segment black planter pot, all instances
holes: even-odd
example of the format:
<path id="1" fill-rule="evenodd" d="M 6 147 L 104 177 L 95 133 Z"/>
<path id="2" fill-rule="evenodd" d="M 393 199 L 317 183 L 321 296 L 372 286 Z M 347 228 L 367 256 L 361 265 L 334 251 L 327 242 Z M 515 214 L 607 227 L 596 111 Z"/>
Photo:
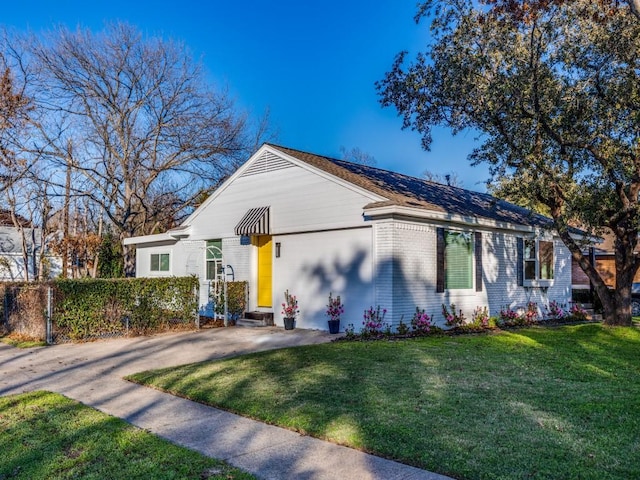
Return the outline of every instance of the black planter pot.
<path id="1" fill-rule="evenodd" d="M 339 319 L 337 320 L 328 320 L 329 332 L 331 334 L 335 334 L 339 333 L 340 327 L 340 321 Z"/>
<path id="2" fill-rule="evenodd" d="M 284 324 L 285 330 L 290 330 L 294 329 L 295 325 L 295 318 L 285 317 L 284 320 Z"/>

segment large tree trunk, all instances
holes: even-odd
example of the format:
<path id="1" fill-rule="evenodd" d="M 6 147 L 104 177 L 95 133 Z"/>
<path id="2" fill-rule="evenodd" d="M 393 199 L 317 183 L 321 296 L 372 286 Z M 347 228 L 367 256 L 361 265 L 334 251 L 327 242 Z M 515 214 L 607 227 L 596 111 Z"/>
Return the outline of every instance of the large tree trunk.
<path id="1" fill-rule="evenodd" d="M 628 326 L 632 324 L 631 313 L 631 288 L 635 274 L 638 268 L 638 262 L 633 253 L 637 243 L 634 239 L 634 235 L 637 236 L 637 231 L 628 233 L 621 238 L 616 235 L 615 251 L 616 285 L 613 291 L 606 284 L 595 267 L 583 254 L 580 247 L 571 237 L 567 230 L 559 227 L 558 231 L 561 238 L 577 262 L 589 278 L 603 306 L 603 321 L 605 325 L 616 326 Z"/>
<path id="2" fill-rule="evenodd" d="M 640 19 L 640 0 L 628 0 L 628 2 L 631 8 L 632 13 L 639 19 Z"/>
<path id="3" fill-rule="evenodd" d="M 602 305 L 603 311 L 603 323 L 607 325 L 615 325 L 617 321 L 617 315 L 616 300 L 614 294 L 614 292 L 609 290 L 605 285 L 604 288 L 596 286 L 594 289 L 599 298 Z"/>
<path id="4" fill-rule="evenodd" d="M 609 318 L 605 318 L 605 323 L 609 325 L 619 325 L 630 326 L 632 323 L 632 313 L 631 309 L 632 295 L 632 285 L 638 266 L 634 253 L 637 243 L 637 230 L 627 227 L 617 233 L 614 245 L 616 277 L 615 290 L 612 295 L 615 301 L 615 314 Z"/>
<path id="5" fill-rule="evenodd" d="M 135 277 L 136 269 L 135 251 L 135 247 L 129 245 L 125 245 L 123 242 L 122 246 L 124 266 L 124 277 Z M 123 240 L 123 238 L 120 239 Z"/>

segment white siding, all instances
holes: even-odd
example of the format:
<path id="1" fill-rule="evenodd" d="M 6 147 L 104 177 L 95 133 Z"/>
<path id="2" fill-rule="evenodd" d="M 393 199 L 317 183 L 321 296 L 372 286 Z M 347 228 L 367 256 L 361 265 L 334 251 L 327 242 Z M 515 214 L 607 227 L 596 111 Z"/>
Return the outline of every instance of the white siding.
<path id="1" fill-rule="evenodd" d="M 345 311 L 341 323 L 341 331 L 351 322 L 358 330 L 361 326 L 364 309 L 372 305 L 374 288 L 372 248 L 372 228 L 367 228 L 282 236 L 274 237 L 273 241 L 281 243 L 281 257 L 273 259 L 273 276 L 274 314 L 276 325 L 283 325 L 280 305 L 284 299 L 284 291 L 287 289 L 298 297 L 301 314 L 296 325 L 303 328 L 321 329 L 328 330 L 326 311 L 329 293 L 340 295 L 345 306 Z"/>
<path id="2" fill-rule="evenodd" d="M 554 300 L 562 304 L 568 304 L 571 299 L 571 256 L 569 251 L 559 239 L 554 239 L 554 251 L 555 261 L 553 282 L 549 289 L 517 286 L 517 237 L 510 234 L 496 233 L 490 236 L 488 234 L 484 240 L 483 258 L 485 287 L 489 296 L 489 307 L 492 315 L 496 315 L 503 306 L 508 306 L 512 308 L 523 307 L 528 301 L 536 302 L 542 314 L 550 301 Z"/>
<path id="3" fill-rule="evenodd" d="M 0 256 L 4 261 L 0 268 L 0 281 L 24 281 L 27 276 L 27 269 L 30 280 L 34 280 L 42 252 L 39 245 L 41 232 L 41 229 L 25 229 L 24 232 L 28 254 L 27 259 L 27 264 L 25 269 L 25 261 L 22 254 L 22 235 L 14 226 L 0 226 Z M 62 261 L 60 257 L 52 255 L 46 249 L 44 255 L 46 260 L 48 271 L 49 278 L 53 278 L 57 276 L 61 273 Z"/>
<path id="4" fill-rule="evenodd" d="M 374 228 L 375 287 L 375 298 L 373 307 L 380 306 L 387 309 L 387 319 L 390 320 L 394 318 L 394 299 L 393 294 L 395 274 L 394 273 L 395 267 L 394 266 L 399 256 L 395 249 L 395 240 L 394 236 L 395 222 L 389 220 L 375 223 Z"/>
<path id="5" fill-rule="evenodd" d="M 158 277 L 179 276 L 183 276 L 185 273 L 180 273 L 182 269 L 178 266 L 181 264 L 175 262 L 175 256 L 174 252 L 175 248 L 175 242 L 168 241 L 170 242 L 158 242 L 137 247 L 136 252 L 136 277 Z M 151 254 L 159 254 L 162 253 L 170 253 L 170 267 L 169 272 L 151 272 L 150 263 Z M 176 249 L 181 250 L 180 245 Z"/>
<path id="6" fill-rule="evenodd" d="M 363 207 L 372 201 L 373 197 L 369 197 L 300 167 L 293 165 L 287 168 L 246 176 L 239 176 L 226 186 L 209 204 L 190 219 L 192 239 L 225 238 L 234 236 L 234 228 L 250 208 L 270 206 L 271 225 L 273 234 L 278 234 L 364 226 L 364 221 L 362 215 Z"/>

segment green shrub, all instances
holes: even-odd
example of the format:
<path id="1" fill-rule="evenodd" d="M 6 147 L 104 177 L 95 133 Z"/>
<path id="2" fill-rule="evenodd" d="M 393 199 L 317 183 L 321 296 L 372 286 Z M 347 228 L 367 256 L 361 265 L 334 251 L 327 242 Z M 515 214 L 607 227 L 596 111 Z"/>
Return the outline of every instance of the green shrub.
<path id="1" fill-rule="evenodd" d="M 150 333 L 180 326 L 188 326 L 195 320 L 197 309 L 197 301 L 195 293 L 198 286 L 197 277 L 169 277 L 163 278 L 108 279 L 57 280 L 52 283 L 55 293 L 53 320 L 56 326 L 73 339 L 79 339 L 123 332 L 128 329 L 129 333 Z"/>
<path id="2" fill-rule="evenodd" d="M 233 281 L 226 284 L 228 300 L 227 307 L 229 316 L 231 320 L 236 320 L 242 316 L 246 310 L 247 304 L 246 293 L 247 281 Z M 225 302 L 223 285 L 220 285 L 218 290 L 213 296 L 213 300 L 215 304 L 215 313 L 220 315 L 224 314 L 224 302 Z"/>

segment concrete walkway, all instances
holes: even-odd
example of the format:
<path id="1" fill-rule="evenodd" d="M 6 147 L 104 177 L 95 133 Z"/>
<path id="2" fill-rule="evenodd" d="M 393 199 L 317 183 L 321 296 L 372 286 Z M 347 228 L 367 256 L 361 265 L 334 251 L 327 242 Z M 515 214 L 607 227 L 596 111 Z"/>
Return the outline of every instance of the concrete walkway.
<path id="1" fill-rule="evenodd" d="M 323 332 L 297 329 L 289 332 L 276 327 L 253 329 L 236 327 L 80 344 L 63 345 L 30 349 L 17 349 L 0 343 L 0 396 L 42 389 L 57 392 L 208 456 L 220 459 L 264 479 L 409 479 L 442 480 L 446 477 L 282 429 L 127 382 L 121 379 L 126 375 L 144 370 L 207 360 L 262 350 L 326 342 L 335 337 Z"/>

